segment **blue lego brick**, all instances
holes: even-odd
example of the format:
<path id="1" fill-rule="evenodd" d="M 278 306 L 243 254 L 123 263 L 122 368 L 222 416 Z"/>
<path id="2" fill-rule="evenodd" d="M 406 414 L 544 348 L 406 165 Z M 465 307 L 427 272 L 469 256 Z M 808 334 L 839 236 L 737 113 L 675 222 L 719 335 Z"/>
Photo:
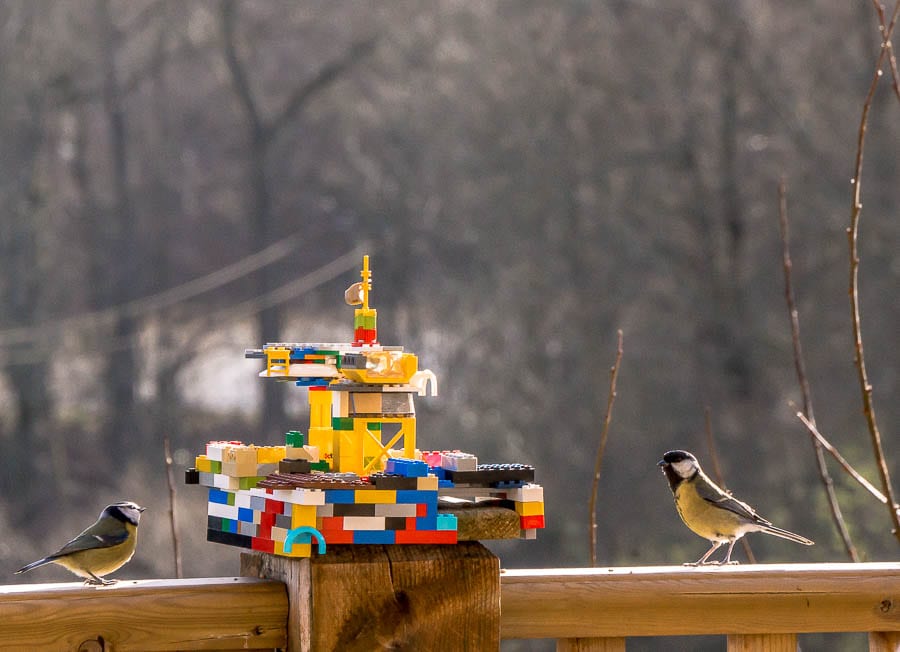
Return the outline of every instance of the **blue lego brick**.
<path id="1" fill-rule="evenodd" d="M 453 482 L 449 480 L 443 479 L 439 479 L 438 486 L 440 488 L 452 488 L 455 486 Z"/>
<path id="2" fill-rule="evenodd" d="M 436 530 L 455 531 L 458 529 L 457 516 L 453 514 L 438 514 L 437 517 Z"/>
<path id="3" fill-rule="evenodd" d="M 430 467 L 430 472 L 437 477 L 439 481 L 446 480 L 446 470 L 439 466 L 437 467 Z"/>
<path id="4" fill-rule="evenodd" d="M 355 490 L 343 490 L 338 489 L 334 490 L 325 490 L 325 503 L 344 504 L 351 504 L 355 502 Z"/>
<path id="5" fill-rule="evenodd" d="M 330 379 L 324 378 L 310 377 L 312 378 L 300 378 L 295 381 L 295 385 L 299 387 L 327 387 L 330 383 Z"/>
<path id="6" fill-rule="evenodd" d="M 209 488 L 209 502 L 227 505 L 234 505 L 234 494 L 215 488 Z"/>
<path id="7" fill-rule="evenodd" d="M 422 503 L 437 506 L 438 495 L 436 491 L 414 490 L 397 490 L 396 495 L 396 503 L 401 504 L 418 504 Z"/>
<path id="8" fill-rule="evenodd" d="M 428 473 L 428 466 L 424 461 L 405 459 L 393 458 L 389 458 L 385 470 L 386 473 L 395 474 L 405 477 L 426 477 Z"/>
<path id="9" fill-rule="evenodd" d="M 238 531 L 238 522 L 232 519 L 226 519 L 222 518 L 222 532 L 237 533 Z"/>
<path id="10" fill-rule="evenodd" d="M 395 544 L 395 532 L 391 530 L 358 530 L 353 532 L 353 544 Z"/>
<path id="11" fill-rule="evenodd" d="M 416 531 L 426 531 L 437 530 L 437 514 L 416 518 Z"/>
<path id="12" fill-rule="evenodd" d="M 238 520 L 244 522 L 253 523 L 254 519 L 254 513 L 252 509 L 246 508 L 238 508 Z"/>

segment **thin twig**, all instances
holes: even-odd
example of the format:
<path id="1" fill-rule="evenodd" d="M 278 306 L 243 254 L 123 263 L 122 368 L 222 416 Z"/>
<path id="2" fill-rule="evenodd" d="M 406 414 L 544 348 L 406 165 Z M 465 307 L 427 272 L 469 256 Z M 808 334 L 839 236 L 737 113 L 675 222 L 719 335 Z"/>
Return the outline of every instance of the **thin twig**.
<path id="1" fill-rule="evenodd" d="M 170 523 L 172 540 L 175 571 L 176 578 L 182 578 L 182 562 L 180 548 L 180 540 L 178 534 L 176 523 L 175 486 L 174 479 L 173 460 L 171 454 L 169 437 L 165 436 L 163 441 L 169 497 L 169 509 L 168 511 Z"/>
<path id="2" fill-rule="evenodd" d="M 900 102 L 900 81 L 898 81 L 898 71 L 896 59 L 893 49 L 891 40 L 888 34 L 883 5 L 877 0 L 872 0 L 879 20 L 879 29 L 882 36 L 882 48 L 886 49 L 892 76 L 892 86 L 896 97 Z M 896 8 L 895 10 L 895 19 L 896 17 Z"/>
<path id="3" fill-rule="evenodd" d="M 858 250 L 858 235 L 859 221 L 862 207 L 861 198 L 861 180 L 865 139 L 868 118 L 877 85 L 882 74 L 881 65 L 889 49 L 883 46 L 880 50 L 872 80 L 862 108 L 862 113 L 857 138 L 857 147 L 854 173 L 850 225 L 847 230 L 850 263 L 849 268 L 849 292 L 853 335 L 855 351 L 855 360 L 862 397 L 863 411 L 869 431 L 873 451 L 881 480 L 883 492 L 886 496 L 894 536 L 900 542 L 900 515 L 894 497 L 894 493 L 876 419 L 872 397 L 872 386 L 869 381 L 865 362 L 861 331 L 858 284 L 859 255 Z M 890 23 L 883 35 L 883 44 L 890 41 L 900 9 L 900 0 L 897 0 Z"/>
<path id="4" fill-rule="evenodd" d="M 716 448 L 713 433 L 710 407 L 706 406 L 704 411 L 705 413 L 705 429 L 708 449 L 716 481 L 723 490 L 728 491 L 725 483 Z M 740 541 L 750 564 L 757 564 L 756 560 L 749 543 L 745 537 L 741 537 Z"/>
<path id="5" fill-rule="evenodd" d="M 617 349 L 615 361 L 610 370 L 610 384 L 605 415 L 596 458 L 591 494 L 589 502 L 590 558 L 592 567 L 596 565 L 596 550 L 597 540 L 596 531 L 597 527 L 596 520 L 596 504 L 602 464 L 612 415 L 612 411 L 616 396 L 616 383 L 623 351 L 623 332 L 620 328 L 617 332 Z"/>
<path id="6" fill-rule="evenodd" d="M 782 254 L 785 283 L 785 298 L 788 310 L 792 339 L 794 363 L 803 401 L 803 412 L 811 423 L 815 424 L 811 393 L 806 374 L 800 336 L 799 314 L 796 305 L 792 281 L 792 261 L 790 255 L 788 218 L 785 179 L 781 178 L 778 188 L 779 209 L 778 213 L 783 249 Z M 833 482 L 827 467 L 822 446 L 815 437 L 811 437 L 817 466 L 830 508 L 833 520 L 850 559 L 855 562 L 861 561 L 849 533 L 838 502 Z"/>
<path id="7" fill-rule="evenodd" d="M 883 504 L 887 504 L 888 500 L 885 496 L 849 464 L 849 463 L 839 452 L 819 431 L 816 425 L 806 418 L 802 411 L 797 411 L 796 415 L 805 426 L 813 437 L 815 437 L 825 450 L 830 453 L 849 475 L 878 500 Z"/>

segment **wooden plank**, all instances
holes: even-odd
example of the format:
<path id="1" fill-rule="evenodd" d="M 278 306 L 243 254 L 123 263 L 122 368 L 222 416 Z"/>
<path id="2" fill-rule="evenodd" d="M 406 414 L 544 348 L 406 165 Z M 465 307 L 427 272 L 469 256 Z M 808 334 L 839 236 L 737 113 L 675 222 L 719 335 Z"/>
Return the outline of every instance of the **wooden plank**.
<path id="1" fill-rule="evenodd" d="M 797 634 L 736 634 L 727 637 L 727 652 L 797 652 Z"/>
<path id="2" fill-rule="evenodd" d="M 349 652 L 379 649 L 499 650 L 500 636 L 499 560 L 478 542 L 465 542 L 453 546 L 439 545 L 342 545 L 330 546 L 326 555 L 312 557 L 308 564 L 310 603 L 296 606 L 303 610 L 309 609 L 310 640 L 291 650 L 340 650 Z M 286 577 L 290 566 L 301 568 L 294 575 L 303 575 L 302 560 L 249 552 L 242 557 L 267 557 L 265 562 L 242 561 L 242 568 L 262 569 L 272 577 Z"/>
<path id="3" fill-rule="evenodd" d="M 499 506 L 495 504 L 484 504 L 462 503 L 454 505 L 443 503 L 439 504 L 439 513 L 456 515 L 457 519 L 458 532 L 457 536 L 459 541 L 497 540 L 504 539 L 518 539 L 521 535 L 520 517 L 515 510 Z"/>
<path id="4" fill-rule="evenodd" d="M 632 636 L 728 634 L 767 634 L 813 632 L 869 631 L 888 632 L 900 631 L 900 581 L 900 564 L 896 563 L 756 565 L 717 567 L 653 567 L 527 570 L 505 570 L 501 575 L 501 634 L 503 638 L 623 637 Z"/>
<path id="5" fill-rule="evenodd" d="M 280 583 L 242 578 L 213 578 L 209 579 L 122 581 L 110 586 L 88 587 L 78 583 L 0 586 L 0 621 L 3 625 L 0 649 L 90 650 L 95 649 L 134 650 L 193 650 L 268 649 L 285 646 L 288 605 L 285 587 Z"/>
<path id="6" fill-rule="evenodd" d="M 869 634 L 869 652 L 896 652 L 900 651 L 900 632 L 874 632 Z"/>
<path id="7" fill-rule="evenodd" d="M 558 639 L 556 648 L 557 652 L 625 652 L 626 648 L 626 638 L 616 638 L 604 637 L 602 638 L 580 638 Z"/>

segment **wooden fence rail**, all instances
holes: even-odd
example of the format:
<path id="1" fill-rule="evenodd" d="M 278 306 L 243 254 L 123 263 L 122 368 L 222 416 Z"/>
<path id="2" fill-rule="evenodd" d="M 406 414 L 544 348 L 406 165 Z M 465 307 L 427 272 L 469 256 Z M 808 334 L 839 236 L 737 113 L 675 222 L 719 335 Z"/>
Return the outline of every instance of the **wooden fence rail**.
<path id="1" fill-rule="evenodd" d="M 490 557 L 473 544 L 464 547 L 390 546 L 370 554 L 357 549 L 312 560 L 285 559 L 251 553 L 243 556 L 243 573 L 281 575 L 291 583 L 250 577 L 177 580 L 123 581 L 105 588 L 70 584 L 0 586 L 0 649 L 91 650 L 213 650 L 286 648 L 290 650 L 371 650 L 374 643 L 399 649 L 496 650 L 501 638 L 551 638 L 561 651 L 624 650 L 626 637 L 726 634 L 730 651 L 795 651 L 798 632 L 869 632 L 870 652 L 900 651 L 900 563 L 761 565 L 714 568 L 657 567 L 500 571 L 497 563 L 493 589 Z M 421 642 L 437 631 L 440 648 Z M 379 565 L 386 549 L 396 556 Z M 454 558 L 461 553 L 463 567 Z"/>

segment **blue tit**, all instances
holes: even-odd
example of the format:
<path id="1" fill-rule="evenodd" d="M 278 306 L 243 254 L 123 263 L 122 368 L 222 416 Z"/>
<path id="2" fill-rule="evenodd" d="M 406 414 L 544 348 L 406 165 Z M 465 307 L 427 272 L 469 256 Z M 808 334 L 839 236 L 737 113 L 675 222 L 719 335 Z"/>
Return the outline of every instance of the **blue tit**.
<path id="1" fill-rule="evenodd" d="M 736 499 L 716 485 L 703 471 L 694 455 L 682 449 L 666 452 L 659 464 L 669 483 L 679 515 L 690 530 L 712 542 L 712 546 L 696 563 L 687 565 L 700 565 L 708 563 L 732 564 L 731 555 L 735 542 L 749 532 L 763 532 L 805 545 L 813 545 L 814 541 L 774 526 L 767 520 L 759 516 L 754 509 L 745 503 Z M 727 541 L 729 545 L 725 559 L 721 562 L 707 562 L 712 553 Z"/>
<path id="2" fill-rule="evenodd" d="M 18 570 L 16 574 L 23 573 L 49 563 L 59 564 L 75 574 L 84 578 L 86 584 L 113 584 L 114 580 L 107 580 L 102 577 L 115 571 L 131 559 L 135 551 L 138 524 L 144 508 L 131 501 L 121 501 L 106 507 L 101 513 L 97 521 L 53 554 L 29 564 Z"/>

